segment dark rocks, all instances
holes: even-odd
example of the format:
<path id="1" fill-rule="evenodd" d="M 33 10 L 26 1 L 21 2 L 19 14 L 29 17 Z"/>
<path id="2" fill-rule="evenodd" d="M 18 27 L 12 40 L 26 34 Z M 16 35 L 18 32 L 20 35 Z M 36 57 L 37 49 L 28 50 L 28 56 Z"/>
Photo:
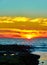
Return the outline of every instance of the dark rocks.
<path id="1" fill-rule="evenodd" d="M 6 45 L 2 46 L 4 45 L 0 46 L 0 51 L 7 51 L 5 52 L 0 52 L 0 64 L 3 65 L 38 65 L 39 64 L 39 60 L 40 56 L 38 55 L 32 54 L 30 53 L 30 49 L 31 47 L 30 46 L 18 45 L 7 45 L 9 46 Z M 3 53 L 8 54 L 4 56 L 3 54 L 5 54 Z M 15 55 L 10 55 L 13 53 Z M 32 46 L 32 48 L 33 48 L 33 47 Z M 17 53 L 18 53 L 18 54 L 17 55 Z"/>

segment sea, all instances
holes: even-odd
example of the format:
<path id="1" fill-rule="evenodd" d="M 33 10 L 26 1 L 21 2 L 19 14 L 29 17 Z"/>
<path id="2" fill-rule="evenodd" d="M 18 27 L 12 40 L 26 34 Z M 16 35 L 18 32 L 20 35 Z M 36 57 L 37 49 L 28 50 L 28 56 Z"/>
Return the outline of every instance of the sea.
<path id="1" fill-rule="evenodd" d="M 21 45 L 28 45 L 32 47 L 33 45 L 34 49 L 30 49 L 33 55 L 34 54 L 40 55 L 39 64 L 40 65 L 47 65 L 47 38 L 39 38 L 29 39 L 17 38 L 0 38 L 0 45 L 10 45 L 14 44 Z"/>

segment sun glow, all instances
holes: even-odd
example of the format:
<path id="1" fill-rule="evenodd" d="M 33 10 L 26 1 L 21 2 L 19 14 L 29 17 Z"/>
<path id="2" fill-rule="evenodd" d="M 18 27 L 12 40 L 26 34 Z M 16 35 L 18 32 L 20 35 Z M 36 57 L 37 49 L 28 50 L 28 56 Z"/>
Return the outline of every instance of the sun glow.
<path id="1" fill-rule="evenodd" d="M 47 31 L 41 30 L 24 30 L 18 29 L 6 28 L 0 28 L 0 37 L 4 37 L 13 38 L 25 38 L 29 39 L 39 37 L 47 37 Z"/>
<path id="2" fill-rule="evenodd" d="M 33 37 L 31 35 L 27 34 L 26 37 L 27 39 L 31 39 Z"/>
<path id="3" fill-rule="evenodd" d="M 29 39 L 33 38 L 37 35 L 33 34 L 23 34 L 25 35 L 21 35 L 21 37 Z"/>
<path id="4" fill-rule="evenodd" d="M 11 37 L 16 38 L 18 37 L 19 38 L 25 38 L 30 39 L 36 37 L 47 37 L 47 18 L 35 18 L 21 17 L 9 17 L 5 16 L 7 17 L 3 16 L 5 17 L 0 17 L 0 37 L 6 37 L 13 38 Z"/>

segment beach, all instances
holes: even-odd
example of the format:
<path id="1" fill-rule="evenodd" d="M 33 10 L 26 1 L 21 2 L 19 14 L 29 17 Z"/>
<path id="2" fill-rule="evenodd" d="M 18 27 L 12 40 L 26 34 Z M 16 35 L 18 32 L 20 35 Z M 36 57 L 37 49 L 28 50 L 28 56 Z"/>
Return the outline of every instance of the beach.
<path id="1" fill-rule="evenodd" d="M 37 51 L 32 53 L 35 54 L 40 55 L 39 64 L 40 65 L 47 65 L 47 52 L 43 52 Z"/>

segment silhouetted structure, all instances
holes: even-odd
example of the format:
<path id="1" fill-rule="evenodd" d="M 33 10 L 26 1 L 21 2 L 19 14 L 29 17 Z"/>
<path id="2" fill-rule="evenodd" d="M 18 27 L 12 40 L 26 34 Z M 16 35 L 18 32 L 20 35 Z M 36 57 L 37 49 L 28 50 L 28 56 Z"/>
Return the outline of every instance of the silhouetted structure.
<path id="1" fill-rule="evenodd" d="M 31 54 L 30 51 L 31 47 L 33 50 L 33 48 L 34 47 L 30 46 L 25 45 L 27 46 L 23 45 L 0 45 L 0 61 L 1 65 L 5 65 L 3 64 L 8 65 L 6 64 L 16 65 L 38 65 L 39 63 L 38 59 L 41 57 L 38 55 Z"/>

